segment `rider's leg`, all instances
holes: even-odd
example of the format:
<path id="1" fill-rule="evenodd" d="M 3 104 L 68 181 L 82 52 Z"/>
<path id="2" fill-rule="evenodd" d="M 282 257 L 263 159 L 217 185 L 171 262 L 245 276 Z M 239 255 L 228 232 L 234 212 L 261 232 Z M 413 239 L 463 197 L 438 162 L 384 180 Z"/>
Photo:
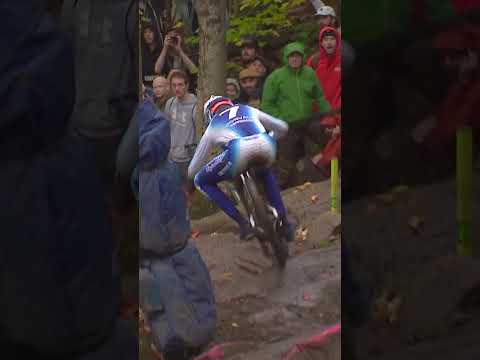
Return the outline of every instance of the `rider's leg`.
<path id="1" fill-rule="evenodd" d="M 267 198 L 269 202 L 276 210 L 281 221 L 281 230 L 286 239 L 290 242 L 294 240 L 295 236 L 295 230 L 292 224 L 288 220 L 285 206 L 281 196 L 280 188 L 277 182 L 274 174 L 271 168 L 265 168 L 256 172 L 261 178 L 262 176 L 265 191 Z"/>
<path id="2" fill-rule="evenodd" d="M 228 149 L 210 161 L 195 177 L 195 185 L 199 190 L 216 204 L 231 218 L 239 225 L 241 232 L 241 238 L 251 237 L 254 234 L 248 222 L 237 209 L 232 201 L 218 188 L 217 183 L 222 181 L 231 179 L 230 171 L 229 171 L 232 164 L 230 157 L 230 152 Z"/>
<path id="3" fill-rule="evenodd" d="M 271 168 L 265 168 L 260 170 L 257 170 L 257 174 L 262 178 L 265 190 L 266 195 L 269 202 L 276 210 L 280 218 L 286 216 L 286 210 L 281 196 L 280 189 L 277 181 Z"/>

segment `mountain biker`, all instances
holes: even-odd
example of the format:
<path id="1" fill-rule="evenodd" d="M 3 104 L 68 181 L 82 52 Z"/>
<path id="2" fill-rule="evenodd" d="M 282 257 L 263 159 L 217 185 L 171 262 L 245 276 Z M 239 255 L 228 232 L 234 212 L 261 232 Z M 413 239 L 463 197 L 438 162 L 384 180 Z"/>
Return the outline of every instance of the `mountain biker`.
<path id="1" fill-rule="evenodd" d="M 221 96 L 213 96 L 204 104 L 204 116 L 208 126 L 197 148 L 188 170 L 189 177 L 194 179 L 195 186 L 206 196 L 219 206 L 227 215 L 237 222 L 240 228 L 240 238 L 245 240 L 254 237 L 254 230 L 246 219 L 242 216 L 233 203 L 217 186 L 219 182 L 233 179 L 238 175 L 254 164 L 261 169 L 256 172 L 263 181 L 267 198 L 271 205 L 277 210 L 281 223 L 281 233 L 289 242 L 294 240 L 294 229 L 287 219 L 285 207 L 282 200 L 279 187 L 271 169 L 276 157 L 276 139 L 280 138 L 288 132 L 288 125 L 282 121 L 247 105 L 234 105 L 229 98 Z M 206 165 L 213 147 L 222 147 L 223 151 Z M 273 132 L 272 137 L 266 130 Z"/>

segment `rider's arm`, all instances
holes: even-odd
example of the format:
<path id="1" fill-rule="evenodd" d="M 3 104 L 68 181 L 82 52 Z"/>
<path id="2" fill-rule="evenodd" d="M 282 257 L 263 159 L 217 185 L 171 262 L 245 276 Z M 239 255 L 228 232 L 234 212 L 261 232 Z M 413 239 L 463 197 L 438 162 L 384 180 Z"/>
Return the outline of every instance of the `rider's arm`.
<path id="1" fill-rule="evenodd" d="M 210 132 L 211 134 L 210 128 L 207 128 L 198 145 L 192 160 L 191 161 L 188 170 L 188 178 L 193 179 L 197 173 L 206 163 L 208 161 L 213 144 L 210 138 Z"/>
<path id="2" fill-rule="evenodd" d="M 274 134 L 274 138 L 278 139 L 281 138 L 287 134 L 289 128 L 287 123 L 264 112 L 257 110 L 258 119 L 267 130 L 273 131 Z"/>

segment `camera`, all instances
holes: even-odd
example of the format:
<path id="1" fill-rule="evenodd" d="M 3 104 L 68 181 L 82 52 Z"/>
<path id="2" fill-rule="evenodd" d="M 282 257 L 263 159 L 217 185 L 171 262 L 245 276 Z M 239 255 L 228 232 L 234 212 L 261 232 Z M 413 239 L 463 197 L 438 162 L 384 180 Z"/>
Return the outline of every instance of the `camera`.
<path id="1" fill-rule="evenodd" d="M 172 43 L 176 45 L 178 44 L 178 36 L 171 36 L 170 38 Z"/>

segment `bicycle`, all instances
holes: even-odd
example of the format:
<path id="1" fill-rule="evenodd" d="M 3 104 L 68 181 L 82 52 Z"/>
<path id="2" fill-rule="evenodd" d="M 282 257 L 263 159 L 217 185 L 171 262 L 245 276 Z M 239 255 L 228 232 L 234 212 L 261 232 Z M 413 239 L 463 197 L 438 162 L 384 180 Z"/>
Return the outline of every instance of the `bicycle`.
<path id="1" fill-rule="evenodd" d="M 248 220 L 255 231 L 256 236 L 259 241 L 263 254 L 267 257 L 272 257 L 272 249 L 275 263 L 281 268 L 284 268 L 289 255 L 289 249 L 286 239 L 281 234 L 280 229 L 281 223 L 276 209 L 270 205 L 264 195 L 259 189 L 258 183 L 255 178 L 254 169 L 251 167 L 239 175 L 233 182 L 232 195 L 236 198 L 237 202 L 242 203 L 247 215 Z"/>

